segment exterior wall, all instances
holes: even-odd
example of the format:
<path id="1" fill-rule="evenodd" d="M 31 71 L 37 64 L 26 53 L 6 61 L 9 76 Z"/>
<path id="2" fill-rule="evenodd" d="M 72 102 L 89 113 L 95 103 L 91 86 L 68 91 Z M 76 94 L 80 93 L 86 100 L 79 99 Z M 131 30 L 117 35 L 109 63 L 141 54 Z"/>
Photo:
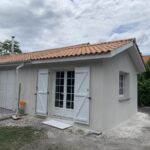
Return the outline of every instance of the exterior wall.
<path id="1" fill-rule="evenodd" d="M 8 68 L 10 69 L 0 69 L 0 107 L 13 110 L 14 111 L 16 111 L 17 105 L 18 104 L 16 94 L 16 83 L 15 85 L 16 81 L 15 70 L 12 68 Z"/>
<path id="2" fill-rule="evenodd" d="M 136 113 L 137 111 L 137 74 L 134 66 L 127 52 L 124 52 L 111 59 L 104 60 L 103 63 L 103 75 L 104 73 L 103 80 L 103 127 L 103 131 L 105 131 L 126 120 Z M 123 101 L 119 101 L 119 72 L 121 71 L 129 73 L 129 99 L 127 99 Z"/>
<path id="3" fill-rule="evenodd" d="M 102 62 L 99 60 L 95 61 L 86 61 L 67 63 L 57 63 L 53 64 L 37 65 L 24 67 L 20 69 L 20 81 L 22 86 L 21 91 L 21 99 L 24 99 L 27 103 L 26 107 L 26 111 L 28 114 L 35 115 L 36 97 L 35 92 L 36 94 L 37 77 L 38 69 L 47 68 L 48 68 L 50 73 L 49 76 L 49 80 L 48 89 L 49 93 L 48 98 L 48 116 L 53 115 L 54 97 L 53 98 L 54 92 L 53 88 L 54 86 L 54 72 L 57 70 L 66 70 L 73 69 L 76 67 L 82 67 L 89 66 L 90 68 L 90 84 L 91 92 L 90 94 L 92 98 L 90 102 L 90 125 L 85 127 L 90 127 L 96 130 L 102 129 L 102 111 L 101 113 L 102 107 L 102 69 L 101 71 L 102 66 Z"/>
<path id="4" fill-rule="evenodd" d="M 26 110 L 27 114 L 35 114 L 35 110 L 36 98 L 36 94 L 35 96 L 36 91 L 37 77 L 37 69 L 34 67 L 24 67 L 26 68 L 21 68 L 19 72 L 19 83 L 21 83 L 21 93 L 20 98 L 26 101 Z"/>

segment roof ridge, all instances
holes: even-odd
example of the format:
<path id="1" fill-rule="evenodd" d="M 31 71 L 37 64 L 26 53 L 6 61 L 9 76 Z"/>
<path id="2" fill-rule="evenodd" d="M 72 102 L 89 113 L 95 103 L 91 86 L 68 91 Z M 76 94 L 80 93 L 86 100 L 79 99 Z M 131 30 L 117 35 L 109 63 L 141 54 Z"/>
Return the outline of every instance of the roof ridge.
<path id="1" fill-rule="evenodd" d="M 55 48 L 46 49 L 42 50 L 34 51 L 23 53 L 21 54 L 35 53 L 37 52 L 50 51 L 62 49 L 66 49 L 78 47 L 91 45 L 90 44 L 89 42 L 86 43 L 77 44 L 73 45 L 67 46 Z"/>
<path id="2" fill-rule="evenodd" d="M 108 41 L 99 43 L 100 44 L 115 43 L 118 42 L 128 41 L 135 42 L 136 40 L 136 38 L 126 38 L 128 39 L 115 40 L 110 41 L 106 42 Z"/>
<path id="3" fill-rule="evenodd" d="M 40 52 L 51 51 L 55 50 L 64 49 L 76 48 L 77 46 L 77 48 L 91 46 L 99 45 L 103 44 L 120 42 L 127 41 L 135 42 L 136 40 L 136 38 L 129 38 L 127 39 L 115 40 L 106 42 L 102 42 L 90 44 L 89 42 L 85 43 L 83 43 L 75 45 L 68 46 L 56 48 L 52 48 L 43 50 L 35 51 L 25 53 L 21 53 L 24 54 L 33 53 Z"/>

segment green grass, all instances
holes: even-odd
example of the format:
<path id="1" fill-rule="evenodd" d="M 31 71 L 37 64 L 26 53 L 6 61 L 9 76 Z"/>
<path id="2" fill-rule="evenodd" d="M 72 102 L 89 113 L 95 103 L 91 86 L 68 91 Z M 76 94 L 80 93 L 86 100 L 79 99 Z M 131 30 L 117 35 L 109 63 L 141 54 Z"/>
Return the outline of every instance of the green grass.
<path id="1" fill-rule="evenodd" d="M 36 140 L 41 134 L 42 136 L 42 130 L 36 129 L 32 127 L 0 127 L 0 150 L 17 150 L 19 149 L 24 145 L 28 143 L 30 143 L 34 140 Z"/>

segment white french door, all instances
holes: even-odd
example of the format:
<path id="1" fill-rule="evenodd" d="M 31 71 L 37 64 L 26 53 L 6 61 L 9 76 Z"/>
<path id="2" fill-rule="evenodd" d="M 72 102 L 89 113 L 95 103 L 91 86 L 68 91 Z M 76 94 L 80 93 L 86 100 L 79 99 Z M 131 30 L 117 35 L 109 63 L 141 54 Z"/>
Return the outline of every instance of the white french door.
<path id="1" fill-rule="evenodd" d="M 74 114 L 74 81 L 75 75 L 74 71 L 57 71 L 55 75 L 55 92 L 54 105 L 54 109 L 55 115 L 63 116 L 73 118 Z"/>

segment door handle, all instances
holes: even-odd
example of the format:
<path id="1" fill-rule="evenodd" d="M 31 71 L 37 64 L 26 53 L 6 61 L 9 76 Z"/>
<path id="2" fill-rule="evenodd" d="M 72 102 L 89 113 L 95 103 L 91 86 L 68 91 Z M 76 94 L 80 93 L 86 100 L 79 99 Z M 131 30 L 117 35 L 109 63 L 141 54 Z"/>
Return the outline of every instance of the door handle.
<path id="1" fill-rule="evenodd" d="M 47 91 L 48 96 L 49 95 L 49 91 Z"/>

